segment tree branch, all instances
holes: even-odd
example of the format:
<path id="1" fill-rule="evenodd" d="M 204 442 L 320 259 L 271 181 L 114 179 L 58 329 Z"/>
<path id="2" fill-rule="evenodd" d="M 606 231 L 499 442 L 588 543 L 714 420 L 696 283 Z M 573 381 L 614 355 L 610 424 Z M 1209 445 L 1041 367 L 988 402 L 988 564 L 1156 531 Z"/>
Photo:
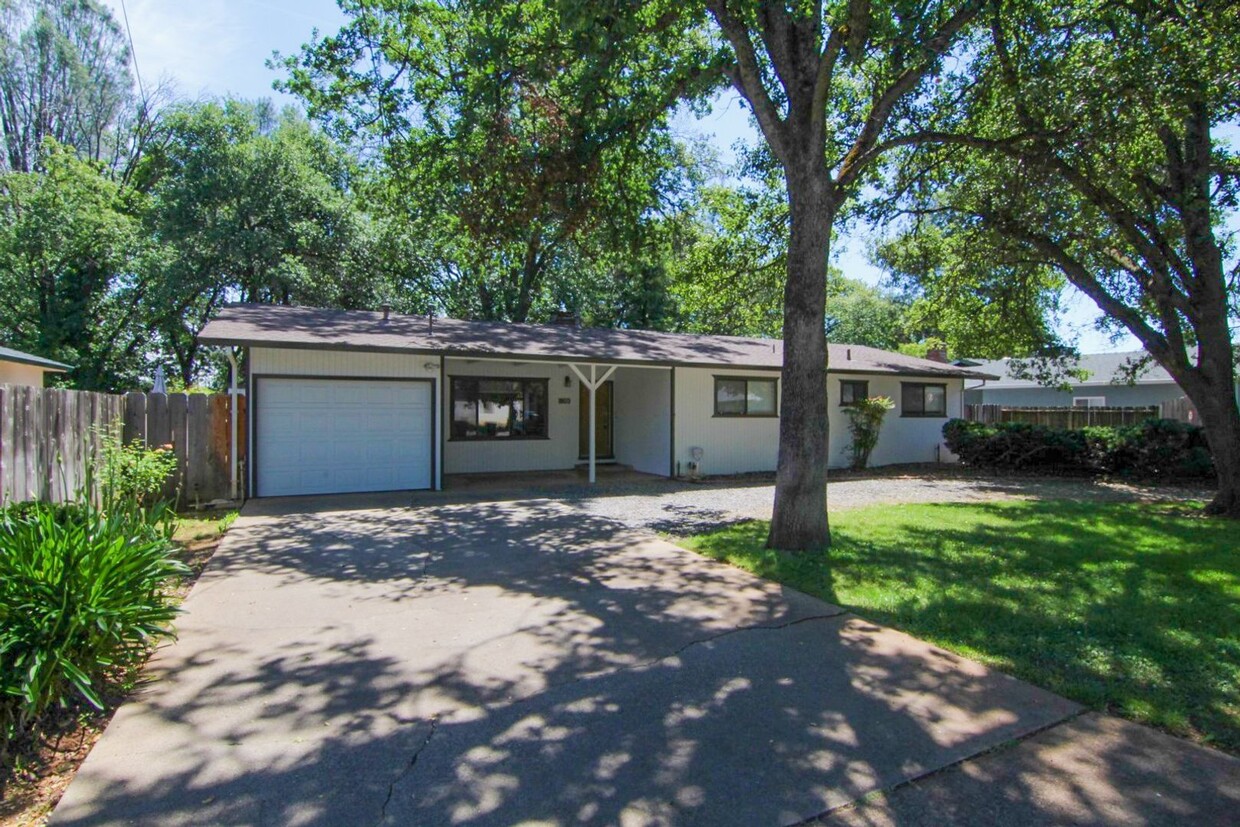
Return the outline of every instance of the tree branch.
<path id="1" fill-rule="evenodd" d="M 785 124 L 763 81 L 761 68 L 747 26 L 733 13 L 726 0 L 711 0 L 706 6 L 732 47 L 737 60 L 729 73 L 734 87 L 749 103 L 768 143 L 776 156 L 782 162 L 786 161 L 789 149 Z"/>

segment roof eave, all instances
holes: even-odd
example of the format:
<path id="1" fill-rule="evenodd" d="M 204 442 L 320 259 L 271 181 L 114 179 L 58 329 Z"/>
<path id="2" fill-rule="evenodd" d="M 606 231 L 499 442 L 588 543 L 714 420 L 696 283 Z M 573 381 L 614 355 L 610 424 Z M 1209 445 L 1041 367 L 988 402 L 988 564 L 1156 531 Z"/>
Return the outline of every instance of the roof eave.
<path id="1" fill-rule="evenodd" d="M 0 357 L 0 361 L 5 361 L 13 363 L 37 367 L 42 368 L 45 372 L 62 373 L 67 372 L 73 369 L 73 366 L 44 359 L 32 356 L 28 357 L 7 354 Z"/>

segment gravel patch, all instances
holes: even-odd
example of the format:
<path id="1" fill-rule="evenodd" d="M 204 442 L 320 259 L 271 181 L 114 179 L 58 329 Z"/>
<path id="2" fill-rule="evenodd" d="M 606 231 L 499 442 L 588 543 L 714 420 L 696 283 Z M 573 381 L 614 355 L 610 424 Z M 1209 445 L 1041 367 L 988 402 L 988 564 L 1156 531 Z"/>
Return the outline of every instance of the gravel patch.
<path id="1" fill-rule="evenodd" d="M 770 517 L 774 499 L 774 484 L 768 479 L 725 479 L 690 483 L 652 478 L 648 480 L 603 482 L 595 489 L 583 486 L 559 490 L 553 495 L 594 515 L 619 521 L 634 527 L 679 536 L 687 536 L 737 522 Z M 828 484 L 828 509 L 835 511 L 878 504 L 972 502 L 1020 498 L 1057 499 L 1090 499 L 1102 501 L 1179 501 L 1210 498 L 1208 490 L 1179 487 L 1153 487 L 1092 480 L 969 476 L 956 471 L 932 472 L 841 479 Z"/>

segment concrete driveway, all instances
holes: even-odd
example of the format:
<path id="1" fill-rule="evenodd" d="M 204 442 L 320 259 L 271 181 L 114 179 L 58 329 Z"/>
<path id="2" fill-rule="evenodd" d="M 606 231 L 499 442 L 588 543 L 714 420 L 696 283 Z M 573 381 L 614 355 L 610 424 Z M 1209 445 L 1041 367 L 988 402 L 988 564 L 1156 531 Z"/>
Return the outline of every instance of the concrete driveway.
<path id="1" fill-rule="evenodd" d="M 152 683 L 119 711 L 56 810 L 53 824 L 794 824 L 1063 721 L 1079 712 L 1073 703 L 817 601 L 688 553 L 660 540 L 553 501 L 407 505 L 407 498 L 264 501 L 248 506 L 184 606 L 179 641 L 162 649 L 152 663 Z"/>

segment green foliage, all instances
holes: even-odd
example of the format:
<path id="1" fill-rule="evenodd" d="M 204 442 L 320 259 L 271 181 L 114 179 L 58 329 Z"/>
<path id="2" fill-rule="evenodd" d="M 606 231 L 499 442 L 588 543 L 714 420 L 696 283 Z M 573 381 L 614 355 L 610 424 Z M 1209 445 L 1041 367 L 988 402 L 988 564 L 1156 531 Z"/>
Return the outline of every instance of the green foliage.
<path id="1" fill-rule="evenodd" d="M 989 424 L 952 419 L 945 424 L 943 431 L 947 446 L 967 465 L 999 469 L 1044 469 L 1082 473 L 1119 475 L 1143 479 L 1209 479 L 1215 472 L 1202 428 L 1171 420 L 1150 419 L 1139 425 L 1120 427 L 1093 427 L 1077 430 L 1068 430 L 1017 422 Z"/>
<path id="2" fill-rule="evenodd" d="M 177 459 L 174 453 L 164 446 L 147 447 L 139 439 L 125 445 L 116 431 L 101 430 L 96 433 L 98 448 L 91 475 L 100 492 L 104 510 L 152 506 L 157 502 L 168 479 L 177 469 Z"/>
<path id="3" fill-rule="evenodd" d="M 687 217 L 683 240 L 671 264 L 671 293 L 678 311 L 677 327 L 685 332 L 728 335 L 779 336 L 782 329 L 782 288 L 786 265 L 787 210 L 781 195 L 769 189 L 712 187 L 703 188 L 697 209 Z"/>
<path id="4" fill-rule="evenodd" d="M 159 244 L 150 266 L 156 271 L 149 296 L 160 349 L 170 354 L 180 383 L 193 385 L 204 365 L 196 334 L 225 301 L 291 303 L 345 308 L 376 307 L 388 289 L 390 270 L 376 263 L 380 232 L 362 210 L 352 187 L 357 173 L 356 164 L 342 148 L 291 110 L 276 114 L 269 103 L 230 100 L 181 106 L 164 115 L 164 140 L 146 154 L 135 175 L 135 184 L 150 194 L 144 229 Z"/>
<path id="5" fill-rule="evenodd" d="M 929 337 L 919 341 L 902 343 L 895 348 L 899 353 L 920 358 L 926 358 L 931 350 L 948 348 L 948 343 L 943 339 L 936 337 Z"/>
<path id="6" fill-rule="evenodd" d="M 72 378 L 80 389 L 105 389 L 130 385 L 140 369 L 140 349 L 147 335 L 141 317 L 144 284 L 133 274 L 142 270 L 148 245 L 134 212 L 136 197 L 111 180 L 98 164 L 82 160 L 70 148 L 46 140 L 35 172 L 14 172 L 0 177 L 0 295 L 4 295 L 4 312 L 0 314 L 0 341 L 74 365 Z"/>
<path id="7" fill-rule="evenodd" d="M 969 59 L 973 83 L 961 95 L 955 113 L 943 118 L 935 135 L 892 163 L 892 190 L 907 212 L 937 237 L 966 239 L 974 258 L 991 258 L 1030 274 L 1052 269 L 1100 308 L 1106 332 L 1131 334 L 1173 376 L 1200 413 L 1218 462 L 1219 488 L 1209 512 L 1240 517 L 1240 412 L 1237 408 L 1233 342 L 1240 299 L 1240 247 L 1235 244 L 1236 219 L 1240 216 L 1240 155 L 1228 136 L 1240 111 L 1240 10 L 1235 3 L 1201 0 L 1178 3 L 1090 3 L 1013 3 L 993 11 L 987 37 L 979 38 Z M 1000 291 L 996 294 L 1033 308 L 1038 290 Z M 961 287 L 993 292 L 972 272 L 965 271 Z M 931 273 L 932 289 L 942 274 Z"/>
<path id="8" fill-rule="evenodd" d="M 688 547 L 820 598 L 1090 706 L 1240 754 L 1240 554 L 1240 525 L 1234 521 L 1206 521 L 1187 514 L 1181 504 L 1090 502 L 1065 491 L 1063 500 L 884 506 L 834 512 L 831 555 L 789 555 L 764 549 L 765 523 L 746 523 L 688 540 Z"/>
<path id="9" fill-rule="evenodd" d="M 887 397 L 879 396 L 856 401 L 845 409 L 849 422 L 849 430 L 853 440 L 847 449 L 853 470 L 861 470 L 866 468 L 873 450 L 878 444 L 883 421 L 887 413 L 894 408 L 894 401 Z"/>
<path id="10" fill-rule="evenodd" d="M 592 287 L 577 276 L 583 270 L 600 278 L 610 270 L 609 255 L 646 244 L 646 222 L 674 191 L 679 151 L 666 129 L 673 106 L 693 89 L 715 84 L 718 75 L 709 71 L 716 49 L 704 33 L 680 21 L 687 13 L 681 3 L 574 3 L 560 0 L 418 3 L 414 13 L 405 2 L 346 4 L 347 23 L 339 32 L 305 46 L 300 55 L 278 61 L 289 74 L 282 87 L 304 98 L 312 116 L 338 136 L 379 152 L 384 161 L 374 191 L 377 200 L 407 225 L 405 239 L 423 260 L 421 284 L 430 285 L 441 310 L 468 317 L 525 321 L 549 314 L 556 298 L 589 301 Z"/>
<path id="11" fill-rule="evenodd" d="M 0 8 L 0 149 L 0 171 L 34 172 L 45 139 L 77 148 L 85 158 L 103 162 L 124 150 L 120 127 L 127 115 L 133 87 L 129 69 L 130 54 L 124 33 L 107 8 L 95 0 L 6 0 Z"/>
<path id="12" fill-rule="evenodd" d="M 953 418 L 944 425 L 943 432 L 947 447 L 967 465 L 1000 469 L 1047 469 L 1056 471 L 1083 472 L 1089 469 L 1089 444 L 1084 430 L 1055 429 L 1046 426 L 1015 422 L 990 425 Z"/>
<path id="13" fill-rule="evenodd" d="M 1145 479 L 1169 478 L 1184 479 L 1210 479 L 1215 473 L 1209 448 L 1202 428 L 1174 420 L 1152 419 L 1140 425 L 1120 428 L 1086 428 L 1085 432 L 1090 454 L 1089 465 L 1101 472 Z"/>
<path id="14" fill-rule="evenodd" d="M 831 342 L 862 345 L 894 351 L 907 341 L 907 307 L 891 294 L 857 280 L 843 277 L 829 279 L 826 302 L 827 336 Z"/>
<path id="15" fill-rule="evenodd" d="M 1051 326 L 1059 314 L 1064 279 L 1057 270 L 1039 262 L 1030 262 L 1022 249 L 995 245 L 993 237 L 978 239 L 978 228 L 953 227 L 951 233 L 929 221 L 917 221 L 902 225 L 874 248 L 872 259 L 903 294 L 907 305 L 903 321 L 912 338 L 941 340 L 951 354 L 988 359 L 1039 353 L 1059 345 Z"/>
<path id="16" fill-rule="evenodd" d="M 82 701 L 102 709 L 102 683 L 141 662 L 155 640 L 169 634 L 168 625 L 176 613 L 163 589 L 168 580 L 187 571 L 172 555 L 171 522 L 163 508 L 144 509 L 129 503 L 106 510 L 84 505 L 7 507 L 0 512 L 0 733 L 5 743 L 28 732 L 48 706 Z"/>

